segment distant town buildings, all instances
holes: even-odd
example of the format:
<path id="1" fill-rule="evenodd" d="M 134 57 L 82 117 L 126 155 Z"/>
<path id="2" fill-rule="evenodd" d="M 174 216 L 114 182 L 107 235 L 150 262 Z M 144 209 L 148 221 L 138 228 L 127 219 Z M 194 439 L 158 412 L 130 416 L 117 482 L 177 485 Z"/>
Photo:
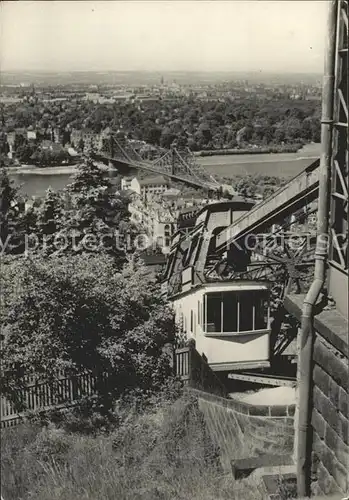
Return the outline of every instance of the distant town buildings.
<path id="1" fill-rule="evenodd" d="M 135 177 L 124 177 L 121 181 L 121 190 L 131 190 L 138 194 L 142 199 L 146 199 L 150 196 L 159 195 L 166 192 L 169 187 L 169 183 L 161 176 L 147 177 L 143 179 L 139 179 Z"/>
<path id="2" fill-rule="evenodd" d="M 129 205 L 129 211 L 131 216 L 131 220 L 141 227 L 149 237 L 151 245 L 160 247 L 163 253 L 168 253 L 171 243 L 171 238 L 177 227 L 178 209 L 169 206 L 160 199 L 151 198 L 151 200 L 147 201 L 137 197 Z"/>
<path id="3" fill-rule="evenodd" d="M 131 220 L 140 226 L 149 237 L 151 244 L 161 248 L 163 253 L 168 253 L 171 245 L 171 239 L 174 233 L 180 228 L 185 230 L 187 225 L 186 220 L 200 209 L 203 205 L 207 204 L 208 199 L 197 198 L 193 199 L 192 195 L 188 196 L 182 195 L 180 189 L 170 188 L 168 183 L 162 176 L 150 177 L 143 179 L 124 177 L 121 181 L 121 186 L 122 190 L 127 190 L 134 193 L 128 208 L 131 215 Z"/>
<path id="4" fill-rule="evenodd" d="M 147 177 L 139 181 L 140 187 L 140 194 L 143 199 L 155 195 L 160 195 L 168 190 L 169 186 L 169 182 L 165 180 L 163 176 L 157 176 L 155 177 Z"/>
<path id="5" fill-rule="evenodd" d="M 140 194 L 140 189 L 138 180 L 134 177 L 123 177 L 121 180 L 121 189 L 125 191 L 130 190 Z"/>
<path id="6" fill-rule="evenodd" d="M 37 136 L 36 131 L 32 130 L 28 130 L 27 133 L 27 139 L 30 140 L 36 140 Z"/>

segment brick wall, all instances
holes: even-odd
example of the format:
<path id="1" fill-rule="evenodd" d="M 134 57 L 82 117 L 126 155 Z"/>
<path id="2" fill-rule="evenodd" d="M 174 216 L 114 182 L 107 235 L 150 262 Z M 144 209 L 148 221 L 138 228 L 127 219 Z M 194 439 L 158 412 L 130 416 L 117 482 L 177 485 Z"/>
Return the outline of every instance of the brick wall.
<path id="1" fill-rule="evenodd" d="M 348 473 L 349 469 L 349 433 L 348 402 L 349 382 L 348 357 L 317 333 L 314 346 L 314 357 L 313 380 L 314 384 L 313 395 L 312 425 L 313 429 L 312 444 L 312 475 L 311 479 L 312 491 L 315 495 L 331 494 L 336 492 L 345 493 L 349 491 Z"/>
<path id="2" fill-rule="evenodd" d="M 253 457 L 268 454 L 274 455 L 289 454 L 293 453 L 294 427 L 294 418 L 295 406 L 255 406 L 231 399 L 221 397 L 191 388 L 186 389 L 198 398 L 198 404 L 203 415 L 211 438 L 215 445 L 219 447 L 222 467 L 225 472 L 231 472 L 231 460 Z"/>

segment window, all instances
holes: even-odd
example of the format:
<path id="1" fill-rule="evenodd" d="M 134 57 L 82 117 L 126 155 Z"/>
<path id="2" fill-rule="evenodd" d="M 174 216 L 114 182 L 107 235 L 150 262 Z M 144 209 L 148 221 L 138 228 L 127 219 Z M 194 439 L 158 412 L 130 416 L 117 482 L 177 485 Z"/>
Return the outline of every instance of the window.
<path id="1" fill-rule="evenodd" d="M 193 312 L 193 311 L 194 310 L 191 310 L 190 321 L 190 330 L 193 334 L 194 328 Z"/>
<path id="2" fill-rule="evenodd" d="M 254 305 L 253 296 L 251 292 L 243 292 L 239 294 L 239 331 L 250 331 L 254 329 Z"/>
<path id="3" fill-rule="evenodd" d="M 204 307 L 202 323 L 205 333 L 233 333 L 263 330 L 268 327 L 269 313 L 269 298 L 267 290 L 252 290 L 250 291 L 233 291 L 208 293 L 204 297 Z"/>
<path id="4" fill-rule="evenodd" d="M 207 304 L 206 331 L 209 332 L 221 332 L 222 314 L 222 306 L 221 293 L 212 293 L 207 296 Z"/>
<path id="5" fill-rule="evenodd" d="M 223 332 L 233 332 L 238 331 L 237 325 L 238 319 L 238 313 L 237 315 L 238 307 L 238 297 L 236 292 L 227 292 L 222 294 L 223 306 Z"/>

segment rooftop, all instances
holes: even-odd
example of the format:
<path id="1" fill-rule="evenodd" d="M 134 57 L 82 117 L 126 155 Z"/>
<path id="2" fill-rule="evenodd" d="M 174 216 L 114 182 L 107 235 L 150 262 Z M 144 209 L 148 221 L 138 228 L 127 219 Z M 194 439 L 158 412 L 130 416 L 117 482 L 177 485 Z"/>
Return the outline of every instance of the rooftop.
<path id="1" fill-rule="evenodd" d="M 151 185 L 166 186 L 168 185 L 168 181 L 165 180 L 164 177 L 160 176 L 155 176 L 153 177 L 147 177 L 138 181 L 140 182 L 140 186 L 149 186 Z"/>
<path id="2" fill-rule="evenodd" d="M 162 194 L 162 196 L 167 197 L 167 196 L 170 197 L 172 196 L 177 197 L 180 193 L 181 191 L 178 189 L 174 188 L 170 188 Z"/>
<path id="3" fill-rule="evenodd" d="M 192 206 L 188 207 L 185 207 L 180 209 L 180 215 L 190 214 L 191 213 L 196 212 L 198 211 L 200 207 L 196 206 Z"/>

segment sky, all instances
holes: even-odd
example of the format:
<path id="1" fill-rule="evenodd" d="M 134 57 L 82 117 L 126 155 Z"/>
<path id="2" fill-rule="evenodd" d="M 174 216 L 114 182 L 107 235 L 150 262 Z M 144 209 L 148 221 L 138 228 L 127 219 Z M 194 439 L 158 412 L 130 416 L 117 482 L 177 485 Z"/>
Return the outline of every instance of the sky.
<path id="1" fill-rule="evenodd" d="M 255 71 L 291 73 L 322 73 L 323 67 L 327 0 L 263 0 L 191 1 L 187 0 L 129 1 L 34 1 L 16 2 L 4 0 L 0 2 L 0 71 L 25 70 L 42 71 L 128 71 L 132 70 L 167 71 Z"/>

